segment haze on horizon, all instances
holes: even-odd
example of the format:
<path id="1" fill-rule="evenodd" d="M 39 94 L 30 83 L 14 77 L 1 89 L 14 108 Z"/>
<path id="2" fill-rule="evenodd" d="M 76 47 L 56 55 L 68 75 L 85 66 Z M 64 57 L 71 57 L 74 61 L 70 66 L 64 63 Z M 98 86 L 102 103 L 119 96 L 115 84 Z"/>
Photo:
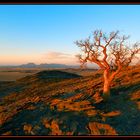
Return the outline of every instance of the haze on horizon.
<path id="1" fill-rule="evenodd" d="M 139 34 L 140 28 L 139 24 L 140 22 L 140 5 L 0 5 L 0 51 L 0 65 L 14 65 L 25 64 L 31 62 L 38 64 L 43 63 L 56 63 L 63 64 L 74 65 L 78 64 L 78 61 L 74 55 L 78 54 L 80 49 L 75 46 L 74 41 L 84 39 L 90 35 L 93 31 L 97 29 L 101 29 L 106 32 L 109 32 L 119 30 L 121 34 L 130 35 L 129 44 L 140 40 Z"/>

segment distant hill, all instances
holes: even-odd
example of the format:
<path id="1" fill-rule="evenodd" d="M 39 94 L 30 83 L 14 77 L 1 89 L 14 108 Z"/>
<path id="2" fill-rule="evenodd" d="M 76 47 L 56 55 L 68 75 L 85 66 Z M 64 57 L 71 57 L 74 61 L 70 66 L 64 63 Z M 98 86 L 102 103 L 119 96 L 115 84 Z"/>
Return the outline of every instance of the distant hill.
<path id="1" fill-rule="evenodd" d="M 73 78 L 77 78 L 82 77 L 76 74 L 65 72 L 57 70 L 50 70 L 48 71 L 42 71 L 36 74 L 35 75 L 39 77 L 44 79 L 49 78 L 61 78 L 66 79 Z"/>
<path id="2" fill-rule="evenodd" d="M 79 68 L 79 66 L 77 65 L 72 65 L 58 64 L 53 63 L 49 64 L 45 63 L 37 65 L 38 64 L 32 63 L 28 63 L 26 64 L 18 65 L 14 66 L 10 65 L 9 67 L 9 65 L 5 66 L 0 66 L 0 67 L 5 68 Z"/>
<path id="3" fill-rule="evenodd" d="M 32 75 L 27 76 L 17 80 L 17 81 L 26 83 L 27 84 L 35 83 L 36 82 L 40 82 L 38 81 L 42 82 L 46 82 L 44 83 L 48 82 L 50 83 L 51 82 L 55 82 L 62 81 L 66 79 L 78 78 L 83 77 L 77 74 L 66 72 L 58 70 L 43 70 L 45 71 L 41 71 Z"/>

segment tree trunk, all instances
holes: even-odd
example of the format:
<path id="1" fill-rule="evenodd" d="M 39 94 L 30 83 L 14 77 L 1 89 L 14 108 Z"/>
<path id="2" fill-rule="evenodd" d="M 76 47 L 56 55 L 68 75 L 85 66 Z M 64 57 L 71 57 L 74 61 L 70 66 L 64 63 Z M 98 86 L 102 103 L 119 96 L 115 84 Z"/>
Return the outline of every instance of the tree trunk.
<path id="1" fill-rule="evenodd" d="M 109 77 L 110 79 L 109 74 L 109 70 L 105 70 L 104 73 L 104 83 L 103 92 L 103 96 L 105 100 L 109 98 L 110 96 L 110 82 Z"/>
<path id="2" fill-rule="evenodd" d="M 110 95 L 110 84 L 108 80 L 109 79 L 105 79 L 104 83 L 103 92 L 104 95 L 107 99 Z"/>

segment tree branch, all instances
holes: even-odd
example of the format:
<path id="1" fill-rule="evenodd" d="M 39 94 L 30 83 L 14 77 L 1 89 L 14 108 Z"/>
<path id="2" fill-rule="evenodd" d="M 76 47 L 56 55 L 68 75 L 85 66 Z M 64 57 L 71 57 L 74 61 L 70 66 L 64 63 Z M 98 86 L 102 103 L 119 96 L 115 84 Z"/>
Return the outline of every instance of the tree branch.
<path id="1" fill-rule="evenodd" d="M 121 62 L 119 60 L 117 61 L 118 69 L 114 72 L 112 73 L 109 80 L 110 80 L 111 83 L 112 81 L 115 77 L 120 71 L 122 68 Z"/>

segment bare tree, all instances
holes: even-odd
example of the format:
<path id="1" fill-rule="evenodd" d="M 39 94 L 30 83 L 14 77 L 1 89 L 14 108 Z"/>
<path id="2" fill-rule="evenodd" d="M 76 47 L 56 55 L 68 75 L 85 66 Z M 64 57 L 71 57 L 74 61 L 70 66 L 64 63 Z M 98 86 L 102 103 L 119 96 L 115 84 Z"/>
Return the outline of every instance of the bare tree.
<path id="1" fill-rule="evenodd" d="M 108 98 L 110 95 L 110 87 L 111 83 L 115 77 L 121 70 L 123 68 L 125 68 L 129 66 L 129 65 L 135 57 L 139 52 L 140 51 L 139 44 L 140 43 L 135 43 L 134 45 L 130 46 L 129 44 L 128 46 L 126 40 L 130 37 L 124 36 L 119 36 L 119 32 L 118 31 L 114 32 L 112 32 L 108 35 L 100 30 L 96 30 L 93 34 L 93 38 L 89 37 L 87 39 L 78 41 L 75 42 L 77 46 L 81 48 L 82 52 L 82 54 L 77 55 L 78 59 L 79 59 L 81 64 L 83 65 L 87 63 L 88 61 L 94 63 L 96 63 L 100 68 L 104 70 L 104 74 L 103 75 L 104 81 L 103 94 L 105 98 Z"/>

